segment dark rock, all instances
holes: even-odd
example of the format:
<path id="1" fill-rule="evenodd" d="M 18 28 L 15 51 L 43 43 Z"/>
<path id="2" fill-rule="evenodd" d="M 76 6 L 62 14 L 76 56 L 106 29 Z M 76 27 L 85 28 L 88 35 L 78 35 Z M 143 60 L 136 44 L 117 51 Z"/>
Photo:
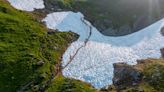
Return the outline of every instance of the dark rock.
<path id="1" fill-rule="evenodd" d="M 162 48 L 161 50 L 160 48 L 162 58 L 164 58 L 164 48 Z"/>
<path id="2" fill-rule="evenodd" d="M 119 90 L 123 89 L 129 86 L 135 86 L 142 80 L 142 76 L 141 72 L 129 65 L 122 63 L 116 63 L 118 64 L 114 64 L 114 72 L 113 85 L 117 88 L 115 89 Z"/>
<path id="3" fill-rule="evenodd" d="M 104 87 L 99 90 L 101 91 L 108 91 L 106 87 Z"/>
<path id="4" fill-rule="evenodd" d="M 132 33 L 132 31 L 133 31 L 129 25 L 125 25 L 121 26 L 119 29 L 115 29 L 109 28 L 101 32 L 103 35 L 110 36 L 121 36 Z"/>
<path id="5" fill-rule="evenodd" d="M 48 31 L 47 33 L 49 34 L 53 34 L 55 32 L 53 31 Z"/>
<path id="6" fill-rule="evenodd" d="M 108 85 L 110 86 L 106 86 L 100 89 L 100 92 L 111 92 L 115 91 L 115 89 L 114 85 Z"/>
<path id="7" fill-rule="evenodd" d="M 162 28 L 161 29 L 161 33 L 164 37 L 164 27 Z"/>
<path id="8" fill-rule="evenodd" d="M 37 65 L 38 66 L 42 66 L 44 63 L 44 61 L 40 60 L 42 61 L 37 62 L 36 66 Z"/>
<path id="9" fill-rule="evenodd" d="M 141 60 L 137 60 L 137 64 L 145 64 L 147 62 L 143 59 L 139 59 Z"/>
<path id="10" fill-rule="evenodd" d="M 49 34 L 53 34 L 59 30 L 53 30 L 49 29 L 47 33 Z"/>

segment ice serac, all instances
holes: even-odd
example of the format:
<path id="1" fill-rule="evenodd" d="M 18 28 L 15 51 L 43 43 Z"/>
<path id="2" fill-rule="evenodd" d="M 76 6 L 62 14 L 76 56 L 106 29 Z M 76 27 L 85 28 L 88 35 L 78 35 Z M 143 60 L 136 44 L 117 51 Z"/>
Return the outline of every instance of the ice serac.
<path id="1" fill-rule="evenodd" d="M 7 0 L 13 7 L 20 10 L 29 11 L 34 11 L 34 9 L 42 9 L 46 6 L 44 6 L 44 1 L 42 0 Z"/>
<path id="2" fill-rule="evenodd" d="M 91 83 L 94 87 L 99 88 L 103 87 L 107 85 L 112 84 L 113 72 L 113 63 L 122 62 L 124 62 L 128 64 L 136 64 L 136 60 L 139 59 L 153 58 L 157 58 L 161 57 L 160 48 L 164 47 L 164 38 L 161 34 L 160 30 L 164 25 L 164 19 L 161 20 L 153 24 L 148 27 L 143 29 L 138 32 L 129 35 L 118 37 L 111 37 L 102 35 L 101 33 L 87 21 L 85 20 L 88 25 L 87 25 L 81 20 L 84 20 L 84 16 L 80 13 L 76 13 L 72 12 L 68 11 L 70 12 L 57 12 L 50 14 L 44 19 L 43 20 L 46 24 L 48 28 L 54 29 L 58 29 L 61 31 L 71 31 L 76 33 L 80 35 L 80 37 L 76 42 L 72 43 L 63 56 L 62 65 L 65 66 L 68 62 L 70 58 L 76 51 L 81 45 L 83 45 L 85 40 L 88 36 L 90 31 L 88 26 L 92 27 L 92 33 L 90 38 L 85 47 L 81 48 L 70 64 L 62 71 L 64 76 L 82 80 Z"/>

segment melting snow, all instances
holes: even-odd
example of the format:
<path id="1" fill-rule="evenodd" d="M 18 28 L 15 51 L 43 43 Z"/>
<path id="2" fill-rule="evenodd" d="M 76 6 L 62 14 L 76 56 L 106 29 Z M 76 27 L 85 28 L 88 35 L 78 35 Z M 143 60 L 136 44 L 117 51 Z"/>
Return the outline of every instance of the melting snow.
<path id="1" fill-rule="evenodd" d="M 90 25 L 92 28 L 92 33 L 85 47 L 81 48 L 71 63 L 62 71 L 64 76 L 82 80 L 91 83 L 94 87 L 99 88 L 103 87 L 107 85 L 112 84 L 113 72 L 113 63 L 122 62 L 124 62 L 130 64 L 136 64 L 136 60 L 139 59 L 154 58 L 158 58 L 161 56 L 160 52 L 160 48 L 164 47 L 164 37 L 160 34 L 160 30 L 164 25 L 164 19 L 163 19 L 140 31 L 129 35 L 118 37 L 111 37 L 102 35 L 96 28 L 91 25 L 88 21 L 84 20 L 84 16 L 80 13 L 68 12 L 54 12 L 56 13 L 48 14 L 47 17 L 42 21 L 46 22 L 47 27 L 51 29 L 57 29 L 61 31 L 71 31 L 76 33 L 80 35 L 80 37 L 77 41 L 72 43 L 63 56 L 62 65 L 65 66 L 70 60 L 70 56 L 74 55 L 76 52 L 76 50 L 84 44 L 90 33 Z M 43 0 L 8 0 L 11 4 L 14 7 L 18 9 L 28 11 L 32 11 L 36 9 L 44 8 L 44 4 Z"/>
<path id="2" fill-rule="evenodd" d="M 63 58 L 62 65 L 65 66 L 68 62 L 70 58 L 70 56 L 74 54 L 79 47 L 84 44 L 85 39 L 88 37 L 89 33 L 89 27 L 92 26 L 92 30 L 92 34 L 88 42 L 85 47 L 81 48 L 71 63 L 62 71 L 64 76 L 82 80 L 91 83 L 94 87 L 99 88 L 103 87 L 107 85 L 112 84 L 113 72 L 113 63 L 122 62 L 124 62 L 130 64 L 136 64 L 136 60 L 138 59 L 155 58 L 160 58 L 161 54 L 160 53 L 160 48 L 164 47 L 164 37 L 160 34 L 160 30 L 164 25 L 164 19 L 163 19 L 140 31 L 129 35 L 118 37 L 111 37 L 102 35 L 102 34 L 86 20 L 84 21 L 90 26 L 87 26 L 82 20 L 84 20 L 84 16 L 80 13 L 68 12 L 57 12 L 50 14 L 42 21 L 46 22 L 47 27 L 53 29 L 58 29 L 62 31 L 72 31 L 80 35 L 80 37 L 76 42 L 72 43 L 63 56 Z"/>
<path id="3" fill-rule="evenodd" d="M 30 11 L 34 11 L 34 9 L 40 9 L 44 8 L 44 4 L 43 0 L 8 0 L 8 1 L 11 5 L 17 9 L 21 10 Z"/>

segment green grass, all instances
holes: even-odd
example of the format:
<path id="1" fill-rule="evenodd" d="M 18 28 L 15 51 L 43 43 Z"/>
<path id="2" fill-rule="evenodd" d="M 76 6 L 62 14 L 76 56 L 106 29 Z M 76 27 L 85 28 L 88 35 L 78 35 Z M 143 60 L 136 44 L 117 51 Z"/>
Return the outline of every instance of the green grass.
<path id="1" fill-rule="evenodd" d="M 158 61 L 154 62 L 148 66 L 144 69 L 145 81 L 151 86 L 158 91 L 161 92 L 164 90 L 164 70 L 163 72 L 164 68 L 164 60 L 156 60 Z"/>
<path id="2" fill-rule="evenodd" d="M 15 90 L 20 88 L 19 87 L 25 84 L 29 81 L 35 78 L 36 76 L 37 75 L 43 71 L 38 71 L 33 67 L 38 60 L 42 60 L 40 51 L 39 50 L 39 40 L 45 33 L 45 29 L 42 29 L 39 24 L 31 20 L 33 19 L 29 17 L 29 15 L 18 12 L 13 9 L 6 4 L 4 0 L 3 2 L 2 0 L 0 2 L 1 11 L 0 9 L 0 57 L 1 61 L 0 78 L 0 91 L 7 91 L 5 92 L 17 91 Z M 46 63 L 45 66 L 48 66 L 48 63 Z M 35 36 L 32 35 L 36 34 L 35 35 Z"/>
<path id="3" fill-rule="evenodd" d="M 0 92 L 14 92 L 30 82 L 33 81 L 32 85 L 36 85 L 40 86 L 45 84 L 43 83 L 50 78 L 50 73 L 51 75 L 50 68 L 53 66 L 57 63 L 59 63 L 61 57 L 68 45 L 70 43 L 76 38 L 75 34 L 72 33 L 56 32 L 52 34 L 47 34 L 47 29 L 40 23 L 38 23 L 32 14 L 25 13 L 14 9 L 5 1 L 4 0 L 0 0 Z M 36 62 L 42 61 L 45 63 L 41 66 L 38 66 Z"/>

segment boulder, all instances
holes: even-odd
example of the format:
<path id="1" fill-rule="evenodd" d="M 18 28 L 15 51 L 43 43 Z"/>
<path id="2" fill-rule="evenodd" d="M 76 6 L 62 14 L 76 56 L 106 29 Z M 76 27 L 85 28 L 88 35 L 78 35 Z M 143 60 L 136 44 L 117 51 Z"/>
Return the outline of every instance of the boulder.
<path id="1" fill-rule="evenodd" d="M 123 89 L 129 86 L 136 86 L 142 79 L 142 73 L 138 70 L 136 69 L 132 66 L 128 65 L 124 63 L 116 63 L 118 64 L 114 64 L 114 70 L 113 85 L 117 88 L 115 89 L 119 90 Z"/>
<path id="2" fill-rule="evenodd" d="M 162 48 L 161 50 L 160 48 L 162 58 L 164 58 L 164 48 Z"/>
<path id="3" fill-rule="evenodd" d="M 161 33 L 164 37 L 164 27 L 162 28 L 161 29 Z"/>

